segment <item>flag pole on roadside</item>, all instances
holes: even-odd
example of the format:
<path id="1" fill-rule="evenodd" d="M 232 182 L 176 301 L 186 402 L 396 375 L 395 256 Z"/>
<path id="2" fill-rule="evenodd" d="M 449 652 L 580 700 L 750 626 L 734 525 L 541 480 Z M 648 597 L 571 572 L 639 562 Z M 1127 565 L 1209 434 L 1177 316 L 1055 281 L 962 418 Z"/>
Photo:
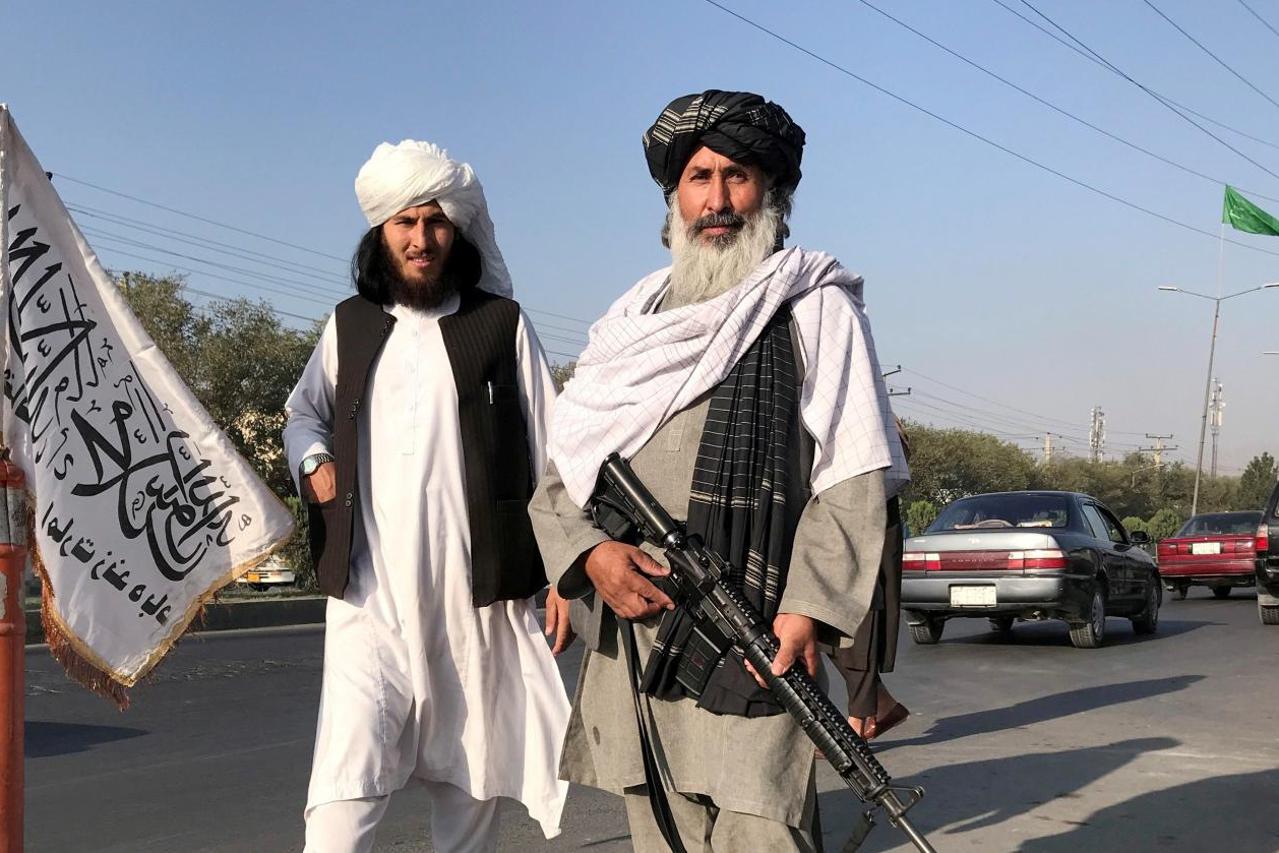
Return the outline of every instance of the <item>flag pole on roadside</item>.
<path id="1" fill-rule="evenodd" d="M 24 579 L 27 560 L 25 482 L 21 469 L 10 461 L 9 449 L 0 430 L 0 545 L 0 738 L 4 739 L 0 746 L 0 852 L 21 853 L 24 845 L 25 644 Z M 8 261 L 8 195 L 5 174 L 10 123 L 6 106 L 0 103 L 0 305 L 5 304 L 11 286 Z M 0 392 L 0 426 L 3 422 L 4 394 Z M 7 358 L 8 348 L 4 346 L 0 359 Z M 6 363 L 0 361 L 0 377 Z"/>

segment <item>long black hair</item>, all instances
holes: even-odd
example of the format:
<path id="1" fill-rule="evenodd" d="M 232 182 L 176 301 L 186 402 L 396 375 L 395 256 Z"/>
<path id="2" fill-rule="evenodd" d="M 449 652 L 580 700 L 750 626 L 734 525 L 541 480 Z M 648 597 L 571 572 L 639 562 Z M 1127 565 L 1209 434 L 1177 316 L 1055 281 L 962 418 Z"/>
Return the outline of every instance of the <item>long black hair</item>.
<path id="1" fill-rule="evenodd" d="M 381 226 L 373 226 L 361 239 L 351 260 L 351 275 L 353 283 L 359 294 L 378 305 L 390 304 L 396 288 L 396 274 L 383 238 Z M 479 282 L 482 271 L 482 261 L 478 250 L 455 229 L 453 241 L 441 275 L 450 279 L 451 288 L 460 292 L 475 287 Z"/>

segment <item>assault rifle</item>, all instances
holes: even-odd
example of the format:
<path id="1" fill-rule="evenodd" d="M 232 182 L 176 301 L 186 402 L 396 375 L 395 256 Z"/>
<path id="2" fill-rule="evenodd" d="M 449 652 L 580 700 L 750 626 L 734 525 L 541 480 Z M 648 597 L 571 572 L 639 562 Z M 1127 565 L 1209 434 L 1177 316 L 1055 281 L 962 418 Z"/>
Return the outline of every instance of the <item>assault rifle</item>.
<path id="1" fill-rule="evenodd" d="M 613 536 L 621 520 L 639 537 L 664 550 L 671 570 L 664 585 L 674 601 L 700 624 L 733 641 L 780 702 L 861 801 L 871 806 L 864 815 L 866 831 L 873 824 L 875 810 L 882 809 L 891 824 L 902 830 L 921 853 L 936 853 L 931 845 L 906 817 L 906 812 L 924 796 L 923 788 L 896 786 L 868 747 L 799 662 L 781 676 L 773 675 L 771 667 L 778 648 L 771 630 L 757 610 L 727 581 L 730 567 L 726 561 L 672 518 L 616 452 L 605 460 L 592 505 L 597 520 Z"/>

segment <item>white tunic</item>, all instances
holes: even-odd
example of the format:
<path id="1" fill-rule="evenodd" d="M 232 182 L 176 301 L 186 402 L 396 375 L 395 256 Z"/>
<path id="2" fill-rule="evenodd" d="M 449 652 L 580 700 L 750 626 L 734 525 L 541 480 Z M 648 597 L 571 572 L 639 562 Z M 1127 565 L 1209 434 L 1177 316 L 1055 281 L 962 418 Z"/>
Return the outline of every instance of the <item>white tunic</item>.
<path id="1" fill-rule="evenodd" d="M 438 319 L 458 310 L 456 294 L 438 308 L 425 312 L 400 306 L 389 309 L 397 320 L 374 366 L 358 422 L 360 513 L 354 525 L 349 586 L 343 599 L 328 599 L 323 683 L 308 808 L 329 801 L 389 794 L 413 778 L 448 782 L 481 799 L 503 796 L 521 801 L 549 838 L 556 836 L 568 784 L 557 780 L 557 768 L 570 708 L 555 662 L 539 629 L 532 600 L 502 601 L 476 609 L 471 598 L 469 528 L 456 390 Z M 287 405 L 286 450 L 293 472 L 310 453 L 330 452 L 337 373 L 337 331 L 332 317 Z M 555 393 L 543 350 L 523 314 L 516 333 L 519 386 L 535 473 L 543 470 L 547 418 Z"/>

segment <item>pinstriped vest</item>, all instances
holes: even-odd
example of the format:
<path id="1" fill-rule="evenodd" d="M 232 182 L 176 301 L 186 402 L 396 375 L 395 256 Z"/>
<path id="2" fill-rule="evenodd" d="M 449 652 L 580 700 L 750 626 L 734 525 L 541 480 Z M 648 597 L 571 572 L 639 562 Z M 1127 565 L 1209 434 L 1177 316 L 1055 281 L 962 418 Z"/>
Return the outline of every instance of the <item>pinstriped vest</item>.
<path id="1" fill-rule="evenodd" d="M 455 382 L 462 440 L 471 552 L 472 600 L 478 608 L 498 600 L 526 598 L 548 583 L 527 511 L 534 483 L 528 447 L 528 432 L 520 403 L 515 342 L 520 310 L 516 302 L 471 288 L 462 293 L 458 312 L 440 319 L 440 327 Z M 336 460 L 337 498 L 327 504 L 309 507 L 311 551 L 321 592 L 341 598 L 348 584 L 353 527 L 359 512 L 358 463 L 358 415 L 375 361 L 394 325 L 395 318 L 361 295 L 340 302 L 336 310 L 338 377 L 335 393 L 334 454 Z"/>

